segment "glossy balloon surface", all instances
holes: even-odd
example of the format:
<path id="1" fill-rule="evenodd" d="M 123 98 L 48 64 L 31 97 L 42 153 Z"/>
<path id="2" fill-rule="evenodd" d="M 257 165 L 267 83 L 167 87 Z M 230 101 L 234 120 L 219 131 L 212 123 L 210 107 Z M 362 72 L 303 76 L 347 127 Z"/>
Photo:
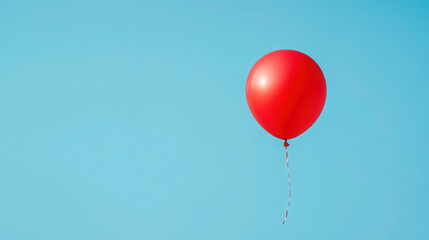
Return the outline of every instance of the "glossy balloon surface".
<path id="1" fill-rule="evenodd" d="M 287 140 L 295 137 L 301 134 L 313 125 L 321 113 L 325 103 L 327 92 L 325 78 L 320 68 L 315 61 L 308 56 L 300 52 L 292 50 L 280 50 L 269 53 L 258 60 L 252 68 L 248 76 L 246 86 L 246 96 L 248 104 L 252 114 L 260 125 L 269 133 L 278 138 Z"/>

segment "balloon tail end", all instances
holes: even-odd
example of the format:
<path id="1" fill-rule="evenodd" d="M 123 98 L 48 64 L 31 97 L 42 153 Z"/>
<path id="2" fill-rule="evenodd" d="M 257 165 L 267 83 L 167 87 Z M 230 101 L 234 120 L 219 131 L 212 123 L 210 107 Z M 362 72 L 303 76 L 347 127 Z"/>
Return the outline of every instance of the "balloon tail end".
<path id="1" fill-rule="evenodd" d="M 287 138 L 284 143 L 284 147 L 286 147 L 286 149 L 289 145 L 287 142 Z"/>

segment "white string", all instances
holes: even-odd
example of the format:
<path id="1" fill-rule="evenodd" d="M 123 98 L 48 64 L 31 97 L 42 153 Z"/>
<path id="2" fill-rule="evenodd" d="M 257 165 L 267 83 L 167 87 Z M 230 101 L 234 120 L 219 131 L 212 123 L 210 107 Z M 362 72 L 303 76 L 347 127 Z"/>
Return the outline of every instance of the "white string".
<path id="1" fill-rule="evenodd" d="M 289 189 L 288 198 L 288 203 L 286 212 L 285 217 L 283 223 L 284 224 L 287 218 L 289 209 L 290 208 L 291 192 L 291 187 L 290 174 L 289 170 L 288 155 L 288 150 L 286 145 L 286 158 L 287 166 L 288 182 Z"/>

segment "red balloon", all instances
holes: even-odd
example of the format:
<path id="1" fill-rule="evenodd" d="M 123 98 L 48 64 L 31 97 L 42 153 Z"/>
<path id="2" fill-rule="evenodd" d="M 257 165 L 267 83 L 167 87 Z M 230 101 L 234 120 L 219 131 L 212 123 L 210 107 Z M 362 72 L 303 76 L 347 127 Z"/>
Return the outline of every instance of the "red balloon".
<path id="1" fill-rule="evenodd" d="M 321 113 L 325 103 L 327 91 L 325 79 L 323 74 L 320 68 L 315 61 L 308 56 L 300 52 L 292 50 L 279 50 L 270 53 L 262 57 L 252 68 L 248 76 L 246 86 L 246 96 L 249 108 L 256 121 L 268 132 L 275 137 L 286 140 L 296 137 L 304 132 L 313 125 Z"/>

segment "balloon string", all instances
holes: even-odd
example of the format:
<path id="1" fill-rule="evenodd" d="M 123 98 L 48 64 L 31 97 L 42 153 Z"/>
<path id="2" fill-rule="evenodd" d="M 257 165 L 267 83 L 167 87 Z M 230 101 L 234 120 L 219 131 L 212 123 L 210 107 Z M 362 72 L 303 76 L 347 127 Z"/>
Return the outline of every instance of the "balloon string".
<path id="1" fill-rule="evenodd" d="M 288 203 L 286 212 L 285 217 L 283 223 L 284 225 L 287 218 L 290 206 L 291 194 L 291 187 L 290 174 L 289 170 L 288 155 L 288 151 L 287 146 L 285 146 L 286 148 L 286 160 L 287 166 L 288 182 L 289 191 L 288 194 Z"/>

